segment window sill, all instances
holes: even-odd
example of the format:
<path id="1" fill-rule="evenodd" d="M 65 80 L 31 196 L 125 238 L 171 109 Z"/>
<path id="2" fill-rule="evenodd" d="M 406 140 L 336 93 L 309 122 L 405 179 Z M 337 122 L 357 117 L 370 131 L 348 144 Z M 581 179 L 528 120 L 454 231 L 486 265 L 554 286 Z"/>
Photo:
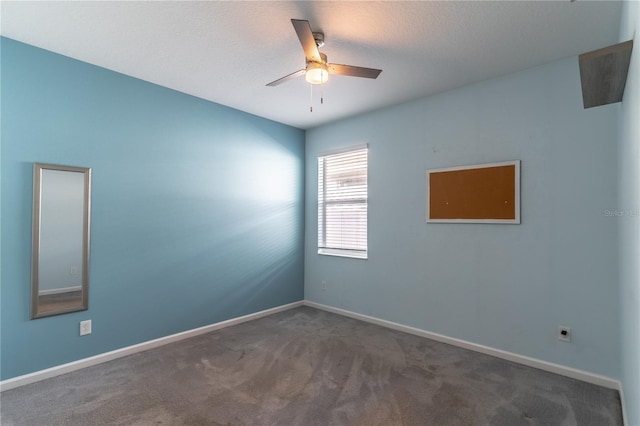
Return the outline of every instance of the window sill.
<path id="1" fill-rule="evenodd" d="M 336 249 L 318 249 L 318 254 L 322 255 L 342 257 L 361 259 L 368 259 L 368 253 L 359 251 L 342 250 Z"/>

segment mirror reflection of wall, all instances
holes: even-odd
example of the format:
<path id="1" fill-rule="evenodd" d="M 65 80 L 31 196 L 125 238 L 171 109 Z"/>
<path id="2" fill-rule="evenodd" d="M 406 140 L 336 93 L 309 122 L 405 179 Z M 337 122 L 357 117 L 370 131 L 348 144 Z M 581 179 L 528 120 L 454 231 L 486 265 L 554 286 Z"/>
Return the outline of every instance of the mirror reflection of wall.
<path id="1" fill-rule="evenodd" d="M 87 309 L 89 231 L 90 169 L 77 167 L 48 165 L 36 163 L 34 167 L 34 235 L 32 283 L 32 318 L 53 315 Z"/>

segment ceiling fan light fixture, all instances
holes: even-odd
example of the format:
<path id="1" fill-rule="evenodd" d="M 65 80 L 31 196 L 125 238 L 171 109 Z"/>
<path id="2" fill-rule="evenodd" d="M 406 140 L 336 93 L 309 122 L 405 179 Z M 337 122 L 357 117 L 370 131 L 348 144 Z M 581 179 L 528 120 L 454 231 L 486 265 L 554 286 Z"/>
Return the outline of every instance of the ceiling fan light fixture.
<path id="1" fill-rule="evenodd" d="M 326 83 L 328 79 L 328 68 L 326 64 L 319 63 L 313 62 L 309 62 L 306 70 L 305 77 L 307 82 L 314 85 Z"/>
<path id="2" fill-rule="evenodd" d="M 267 84 L 267 86 L 276 86 L 304 74 L 307 82 L 312 85 L 321 85 L 328 81 L 329 74 L 376 79 L 382 70 L 342 64 L 328 63 L 327 59 L 327 55 L 317 49 L 324 44 L 324 33 L 312 32 L 310 24 L 307 20 L 291 19 L 293 25 L 305 55 L 306 63 L 306 67 Z"/>

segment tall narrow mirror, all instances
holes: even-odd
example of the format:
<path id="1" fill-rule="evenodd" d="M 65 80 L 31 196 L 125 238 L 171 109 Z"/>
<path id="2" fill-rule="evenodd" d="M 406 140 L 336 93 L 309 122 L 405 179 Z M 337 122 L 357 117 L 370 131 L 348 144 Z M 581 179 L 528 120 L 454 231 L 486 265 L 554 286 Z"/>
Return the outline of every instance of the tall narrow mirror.
<path id="1" fill-rule="evenodd" d="M 90 212 L 91 168 L 34 163 L 33 235 L 32 250 L 32 304 L 31 315 L 32 319 L 88 309 L 89 246 L 90 240 Z"/>

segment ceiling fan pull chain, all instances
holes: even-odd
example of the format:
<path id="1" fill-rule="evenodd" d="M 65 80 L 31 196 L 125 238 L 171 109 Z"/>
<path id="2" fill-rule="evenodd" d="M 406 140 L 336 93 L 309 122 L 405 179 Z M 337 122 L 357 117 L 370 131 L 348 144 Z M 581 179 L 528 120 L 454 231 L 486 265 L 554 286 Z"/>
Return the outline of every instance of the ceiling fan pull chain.
<path id="1" fill-rule="evenodd" d="M 310 84 L 310 112 L 313 112 L 313 86 L 314 85 Z"/>
<path id="2" fill-rule="evenodd" d="M 323 91 L 324 85 L 325 84 L 321 83 L 321 104 L 323 104 Z"/>

